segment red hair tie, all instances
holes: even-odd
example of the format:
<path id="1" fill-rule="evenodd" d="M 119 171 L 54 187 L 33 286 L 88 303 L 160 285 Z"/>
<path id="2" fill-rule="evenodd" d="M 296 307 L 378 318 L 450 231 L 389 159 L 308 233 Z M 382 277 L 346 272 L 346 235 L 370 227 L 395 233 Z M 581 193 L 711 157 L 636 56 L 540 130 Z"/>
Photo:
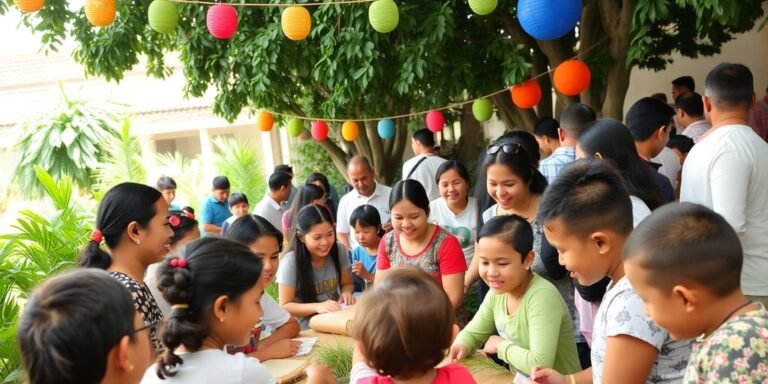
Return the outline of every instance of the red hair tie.
<path id="1" fill-rule="evenodd" d="M 187 264 L 186 260 L 182 258 L 175 257 L 170 260 L 170 265 L 175 268 L 186 268 Z"/>
<path id="2" fill-rule="evenodd" d="M 168 220 L 170 225 L 174 227 L 178 227 L 180 225 L 181 221 L 179 217 L 177 216 L 171 215 Z"/>
<path id="3" fill-rule="evenodd" d="M 100 244 L 101 243 L 103 239 L 103 235 L 101 231 L 97 229 L 94 229 L 92 233 L 90 239 L 90 241 Z"/>

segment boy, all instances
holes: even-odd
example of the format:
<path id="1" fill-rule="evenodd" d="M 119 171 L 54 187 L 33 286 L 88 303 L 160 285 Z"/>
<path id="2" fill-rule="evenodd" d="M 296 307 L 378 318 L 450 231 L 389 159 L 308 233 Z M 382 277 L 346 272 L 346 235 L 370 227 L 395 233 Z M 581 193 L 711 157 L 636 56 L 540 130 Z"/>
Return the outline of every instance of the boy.
<path id="1" fill-rule="evenodd" d="M 557 249 L 560 255 L 560 261 L 582 285 L 589 286 L 608 276 L 611 282 L 596 316 L 592 344 L 592 367 L 566 378 L 551 369 L 533 368 L 531 380 L 536 383 L 620 383 L 624 384 L 643 383 L 680 383 L 690 355 L 690 341 L 672 341 L 666 331 L 660 328 L 644 315 L 643 303 L 625 277 L 621 256 L 624 244 L 633 227 L 631 200 L 620 175 L 608 162 L 597 159 L 585 159 L 568 166 L 547 189 L 541 198 L 538 215 L 549 243 Z"/>
<path id="2" fill-rule="evenodd" d="M 224 236 L 228 227 L 238 218 L 248 215 L 249 211 L 249 203 L 246 195 L 242 193 L 234 193 L 228 197 L 229 212 L 233 215 L 227 219 L 222 225 L 221 236 Z"/>
<path id="3" fill-rule="evenodd" d="M 221 232 L 221 225 L 232 215 L 227 207 L 227 203 L 230 192 L 230 184 L 227 176 L 218 176 L 213 179 L 212 186 L 212 193 L 201 205 L 201 212 L 203 236 L 219 235 Z"/>
<path id="4" fill-rule="evenodd" d="M 161 192 L 163 197 L 169 205 L 169 210 L 180 210 L 181 208 L 180 206 L 171 203 L 175 200 L 177 185 L 174 179 L 168 176 L 163 176 L 158 179 L 157 184 L 157 189 Z"/>
<path id="5" fill-rule="evenodd" d="M 675 339 L 684 339 L 701 337 L 696 345 L 685 375 L 684 383 L 744 382 L 759 383 L 768 382 L 768 312 L 760 303 L 749 300 L 741 291 L 742 248 L 736 233 L 724 218 L 704 206 L 688 203 L 680 203 L 662 207 L 639 225 L 627 242 L 624 252 L 624 263 L 627 277 L 645 303 L 647 313 Z"/>
<path id="6" fill-rule="evenodd" d="M 269 176 L 268 185 L 268 190 L 262 200 L 257 203 L 254 209 L 253 213 L 264 218 L 268 221 L 276 228 L 282 228 L 282 217 L 285 209 L 283 204 L 288 201 L 290 195 L 292 184 L 292 176 L 284 172 L 276 172 Z"/>
<path id="7" fill-rule="evenodd" d="M 538 120 L 534 126 L 533 133 L 538 143 L 543 158 L 547 158 L 553 154 L 560 146 L 558 128 L 559 130 L 559 122 L 551 117 L 545 117 Z"/>

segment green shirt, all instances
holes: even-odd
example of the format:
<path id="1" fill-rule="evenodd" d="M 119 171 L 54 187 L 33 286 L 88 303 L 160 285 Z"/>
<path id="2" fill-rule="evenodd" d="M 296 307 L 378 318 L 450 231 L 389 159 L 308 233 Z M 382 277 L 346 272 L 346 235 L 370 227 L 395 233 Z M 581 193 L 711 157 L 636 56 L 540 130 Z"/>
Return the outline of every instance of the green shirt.
<path id="1" fill-rule="evenodd" d="M 498 356 L 516 370 L 528 375 L 534 366 L 541 366 L 553 369 L 565 375 L 581 371 L 571 319 L 565 303 L 555 286 L 539 276 L 535 274 L 516 312 L 510 315 L 507 311 L 508 294 L 495 294 L 491 291 L 487 294 L 476 315 L 458 336 L 455 343 L 467 347 L 470 354 L 483 345 L 495 331 L 505 340 L 498 345 Z"/>

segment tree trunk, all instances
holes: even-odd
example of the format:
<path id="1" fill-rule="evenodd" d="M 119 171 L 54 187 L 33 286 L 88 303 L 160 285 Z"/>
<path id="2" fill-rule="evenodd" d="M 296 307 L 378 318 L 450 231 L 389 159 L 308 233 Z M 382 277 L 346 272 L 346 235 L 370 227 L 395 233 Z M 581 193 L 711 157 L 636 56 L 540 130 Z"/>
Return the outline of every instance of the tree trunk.
<path id="1" fill-rule="evenodd" d="M 464 164 L 470 169 L 477 158 L 480 150 L 484 144 L 484 135 L 483 124 L 476 120 L 473 113 L 471 104 L 465 104 L 462 109 L 460 129 L 461 129 L 461 136 L 455 148 L 454 154 L 454 158 Z"/>
<path id="2" fill-rule="evenodd" d="M 629 84 L 631 69 L 626 63 L 626 53 L 631 42 L 630 32 L 633 12 L 637 0 L 624 0 L 620 2 L 613 0 L 600 0 L 599 9 L 603 28 L 609 39 L 608 51 L 611 59 L 606 85 L 605 99 L 600 112 L 603 117 L 611 117 L 619 120 L 623 120 L 623 106 Z"/>

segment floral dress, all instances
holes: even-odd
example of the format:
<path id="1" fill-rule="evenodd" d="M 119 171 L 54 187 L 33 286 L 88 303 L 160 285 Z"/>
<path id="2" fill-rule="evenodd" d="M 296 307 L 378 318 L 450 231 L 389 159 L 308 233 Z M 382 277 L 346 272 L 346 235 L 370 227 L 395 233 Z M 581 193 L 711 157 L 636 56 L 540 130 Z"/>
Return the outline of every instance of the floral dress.
<path id="1" fill-rule="evenodd" d="M 156 324 L 163 320 L 163 315 L 149 288 L 146 284 L 138 282 L 126 274 L 119 272 L 111 272 L 110 275 L 127 288 L 131 295 L 136 310 L 142 315 L 145 325 Z M 156 354 L 160 354 L 163 349 L 156 327 L 150 328 L 150 338 Z"/>

